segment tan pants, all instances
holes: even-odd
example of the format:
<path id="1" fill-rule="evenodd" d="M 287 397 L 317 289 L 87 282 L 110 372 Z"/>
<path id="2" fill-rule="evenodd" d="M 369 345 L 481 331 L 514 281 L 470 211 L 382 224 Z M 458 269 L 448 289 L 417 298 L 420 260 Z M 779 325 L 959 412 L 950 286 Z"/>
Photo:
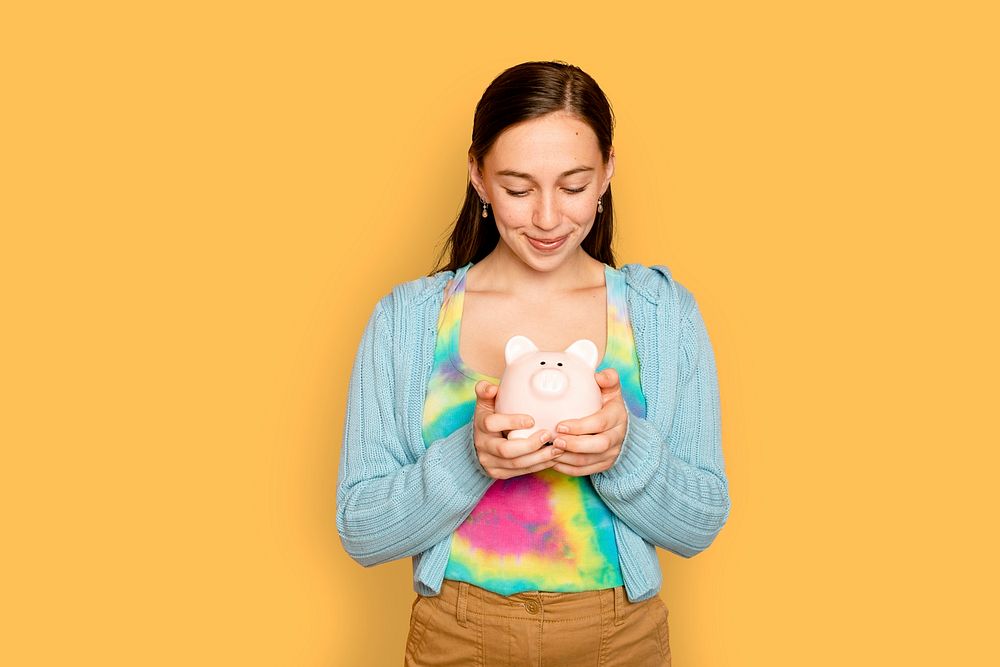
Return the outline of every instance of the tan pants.
<path id="1" fill-rule="evenodd" d="M 406 667 L 443 666 L 466 667 L 624 667 L 671 666 L 667 608 L 658 596 L 636 603 L 629 602 L 622 587 L 575 593 L 541 592 L 535 591 L 503 596 L 470 584 L 446 579 L 439 596 L 417 596 L 412 606 L 404 663 Z"/>

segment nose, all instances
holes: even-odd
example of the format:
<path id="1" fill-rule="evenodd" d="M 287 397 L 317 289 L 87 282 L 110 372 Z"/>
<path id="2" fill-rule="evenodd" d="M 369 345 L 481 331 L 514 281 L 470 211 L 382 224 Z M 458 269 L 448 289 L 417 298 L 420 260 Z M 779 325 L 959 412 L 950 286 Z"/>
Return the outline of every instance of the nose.
<path id="1" fill-rule="evenodd" d="M 535 373 L 531 379 L 531 386 L 538 395 L 548 398 L 558 397 L 565 393 L 568 387 L 568 380 L 563 372 L 553 369 L 545 369 Z"/>
<path id="2" fill-rule="evenodd" d="M 556 197 L 551 194 L 543 194 L 537 207 L 536 208 L 533 222 L 535 226 L 546 231 L 554 229 L 559 223 Z"/>

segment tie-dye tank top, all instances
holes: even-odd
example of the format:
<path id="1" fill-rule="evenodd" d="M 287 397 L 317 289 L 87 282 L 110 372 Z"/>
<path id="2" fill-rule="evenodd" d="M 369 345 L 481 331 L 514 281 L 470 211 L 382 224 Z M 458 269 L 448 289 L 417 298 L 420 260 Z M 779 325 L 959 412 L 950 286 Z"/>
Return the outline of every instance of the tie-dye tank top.
<path id="1" fill-rule="evenodd" d="M 620 586 L 623 582 L 610 510 L 594 489 L 589 476 L 571 476 L 549 469 L 493 482 L 476 507 L 454 533 L 444 578 L 465 581 L 505 596 L 531 590 L 568 592 L 594 590 Z M 436 348 L 423 415 L 423 439 L 428 444 L 449 434 L 472 419 L 475 405 L 475 383 L 484 379 L 498 385 L 499 379 L 478 372 L 466 365 L 459 355 L 459 334 L 464 302 L 465 278 L 472 262 L 459 269 L 446 287 L 444 301 L 439 315 Z M 646 406 L 640 385 L 638 361 L 626 307 L 626 284 L 621 272 L 605 264 L 606 291 L 608 308 L 606 354 L 596 370 L 613 367 L 619 372 L 625 402 L 631 413 L 645 418 Z"/>

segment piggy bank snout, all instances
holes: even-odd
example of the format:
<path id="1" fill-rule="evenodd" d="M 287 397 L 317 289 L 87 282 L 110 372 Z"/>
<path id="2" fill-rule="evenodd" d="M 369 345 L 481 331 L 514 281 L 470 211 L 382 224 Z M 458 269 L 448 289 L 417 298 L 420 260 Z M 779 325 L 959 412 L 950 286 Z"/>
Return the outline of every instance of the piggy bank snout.
<path id="1" fill-rule="evenodd" d="M 531 381 L 532 388 L 539 394 L 546 396 L 553 397 L 563 395 L 569 389 L 569 381 L 566 375 L 561 371 L 553 369 L 545 369 L 537 372 L 532 376 Z"/>

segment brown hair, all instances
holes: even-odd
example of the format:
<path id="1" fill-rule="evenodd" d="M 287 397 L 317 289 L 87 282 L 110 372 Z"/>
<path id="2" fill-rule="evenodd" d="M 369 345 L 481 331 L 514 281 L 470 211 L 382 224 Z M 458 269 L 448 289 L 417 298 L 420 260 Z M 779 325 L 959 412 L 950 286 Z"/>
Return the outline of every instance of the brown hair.
<path id="1" fill-rule="evenodd" d="M 614 117 L 609 101 L 594 79 L 578 67 L 561 61 L 534 61 L 520 64 L 507 69 L 494 79 L 484 92 L 476 107 L 469 155 L 480 165 L 499 135 L 512 125 L 557 111 L 568 111 L 590 126 L 596 135 L 604 162 L 609 161 L 612 144 Z M 494 249 L 500 237 L 493 219 L 492 206 L 488 210 L 488 218 L 482 218 L 478 192 L 469 181 L 462 207 L 450 234 L 435 263 L 436 267 L 429 276 L 441 270 L 455 271 L 470 262 L 478 262 Z M 612 249 L 613 227 L 613 202 L 610 184 L 602 199 L 602 212 L 598 212 L 593 226 L 581 246 L 590 256 L 611 266 L 616 266 Z M 442 267 L 441 260 L 450 248 L 450 261 Z"/>

